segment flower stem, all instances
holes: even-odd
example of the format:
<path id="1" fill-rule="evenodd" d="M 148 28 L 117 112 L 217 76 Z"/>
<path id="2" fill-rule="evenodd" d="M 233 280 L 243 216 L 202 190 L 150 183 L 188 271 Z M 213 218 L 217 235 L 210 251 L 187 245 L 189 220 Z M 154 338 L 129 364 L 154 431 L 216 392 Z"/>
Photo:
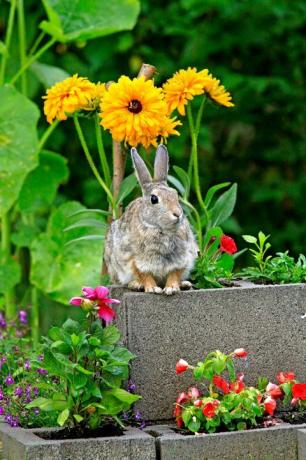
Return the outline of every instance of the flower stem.
<path id="1" fill-rule="evenodd" d="M 29 56 L 32 56 L 35 52 L 45 35 L 46 33 L 43 31 L 42 31 L 37 38 L 34 43 L 32 47 L 29 52 Z"/>
<path id="2" fill-rule="evenodd" d="M 36 348 L 38 344 L 39 340 L 39 298 L 38 289 L 34 286 L 32 286 L 31 291 L 31 306 L 32 304 L 31 311 L 31 329 L 32 341 L 34 348 Z"/>
<path id="3" fill-rule="evenodd" d="M 21 67 L 25 65 L 26 61 L 26 35 L 25 26 L 24 9 L 24 5 L 23 0 L 18 0 L 18 5 L 17 9 L 18 15 L 18 28 L 19 44 L 19 48 Z M 21 90 L 22 94 L 27 95 L 27 76 L 25 71 L 21 76 Z"/>
<path id="4" fill-rule="evenodd" d="M 192 144 L 192 149 L 191 153 L 193 160 L 194 179 L 195 189 L 196 194 L 200 205 L 204 212 L 207 222 L 209 221 L 209 217 L 208 213 L 207 208 L 202 197 L 200 185 L 199 173 L 198 162 L 198 154 L 197 139 L 196 130 L 194 124 L 192 112 L 190 104 L 187 104 L 187 115 L 189 124 L 191 140 Z"/>
<path id="5" fill-rule="evenodd" d="M 55 129 L 58 125 L 59 124 L 59 120 L 55 120 L 52 124 L 50 124 L 43 134 L 38 144 L 38 151 L 41 151 L 43 148 L 46 142 Z"/>
<path id="6" fill-rule="evenodd" d="M 25 71 L 30 65 L 34 62 L 52 46 L 56 41 L 53 37 L 42 47 L 33 55 L 29 57 L 27 61 L 25 63 L 19 70 L 11 79 L 9 83 L 14 84 Z"/>
<path id="7" fill-rule="evenodd" d="M 16 9 L 16 0 L 11 0 L 11 4 L 9 13 L 7 30 L 5 40 L 5 51 L 2 57 L 0 71 L 0 85 L 3 85 L 5 77 L 5 73 L 7 61 L 9 46 L 10 48 L 11 39 L 13 30 L 15 13 Z"/>
<path id="8" fill-rule="evenodd" d="M 11 228 L 10 213 L 8 212 L 2 216 L 1 229 L 1 238 L 2 260 L 4 266 L 9 263 L 11 256 L 11 245 L 10 241 L 11 233 Z M 6 317 L 9 319 L 13 318 L 16 312 L 14 301 L 14 289 L 10 289 L 4 294 L 5 302 L 5 307 Z"/>
<path id="9" fill-rule="evenodd" d="M 87 160 L 91 169 L 97 180 L 105 192 L 111 204 L 113 212 L 116 212 L 116 204 L 113 196 L 110 190 L 100 175 L 95 165 L 86 142 L 82 129 L 79 122 L 77 114 L 74 114 L 73 117 L 76 130 L 81 144 Z"/>
<path id="10" fill-rule="evenodd" d="M 106 184 L 109 188 L 111 185 L 111 177 L 109 168 L 105 152 L 103 141 L 101 128 L 99 122 L 99 117 L 97 113 L 95 116 L 95 126 L 96 140 L 102 168 Z"/>

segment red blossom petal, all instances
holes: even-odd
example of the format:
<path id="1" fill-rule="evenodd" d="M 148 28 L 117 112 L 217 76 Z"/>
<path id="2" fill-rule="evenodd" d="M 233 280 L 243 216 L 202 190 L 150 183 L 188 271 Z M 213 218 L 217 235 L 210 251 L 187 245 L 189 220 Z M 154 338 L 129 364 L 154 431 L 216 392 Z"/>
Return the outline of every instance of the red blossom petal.
<path id="1" fill-rule="evenodd" d="M 266 388 L 266 393 L 269 393 L 267 394 L 275 399 L 277 399 L 283 397 L 283 392 L 281 388 L 277 385 L 270 382 L 269 383 Z"/>
<path id="2" fill-rule="evenodd" d="M 245 389 L 245 385 L 242 381 L 238 380 L 237 381 L 230 384 L 230 390 L 238 394 Z"/>
<path id="3" fill-rule="evenodd" d="M 189 366 L 188 362 L 183 359 L 181 359 L 177 362 L 176 367 L 176 374 L 179 374 L 185 372 L 189 367 Z"/>
<path id="4" fill-rule="evenodd" d="M 213 384 L 218 388 L 222 390 L 224 394 L 228 394 L 230 390 L 228 382 L 221 377 L 222 376 L 214 375 L 213 378 Z"/>
<path id="5" fill-rule="evenodd" d="M 84 296 L 84 297 L 90 300 L 96 300 L 96 296 L 95 289 L 90 287 L 84 287 L 82 288 L 82 292 Z"/>
<path id="6" fill-rule="evenodd" d="M 109 289 L 103 286 L 97 286 L 95 289 L 96 299 L 99 300 L 104 300 L 109 294 Z"/>
<path id="7" fill-rule="evenodd" d="M 265 412 L 272 416 L 274 415 L 274 412 L 276 408 L 276 400 L 269 396 L 264 400 L 264 404 Z"/>
<path id="8" fill-rule="evenodd" d="M 238 348 L 234 350 L 233 354 L 238 358 L 242 358 L 247 356 L 248 354 L 248 352 L 243 348 Z"/>
<path id="9" fill-rule="evenodd" d="M 207 417 L 208 418 L 212 418 L 216 415 L 216 411 L 220 403 L 218 400 L 214 400 L 213 402 L 209 402 L 205 404 L 203 409 L 202 411 L 203 415 Z"/>
<path id="10" fill-rule="evenodd" d="M 225 252 L 229 254 L 233 254 L 237 252 L 237 247 L 235 242 L 234 239 L 226 235 L 222 235 L 221 237 L 220 244 L 220 248 L 221 252 Z"/>
<path id="11" fill-rule="evenodd" d="M 280 384 L 281 384 L 294 381 L 295 379 L 295 373 L 293 372 L 279 372 L 277 375 L 277 379 Z"/>
<path id="12" fill-rule="evenodd" d="M 181 392 L 183 393 L 180 393 L 176 401 L 179 404 L 183 404 L 185 402 L 189 401 L 190 398 L 189 397 L 185 392 Z"/>
<path id="13" fill-rule="evenodd" d="M 194 401 L 193 405 L 196 407 L 201 407 L 203 405 L 203 401 L 199 399 L 198 399 Z"/>
<path id="14" fill-rule="evenodd" d="M 306 400 L 306 383 L 296 383 L 292 386 L 292 390 L 293 398 L 297 398 L 302 400 Z"/>

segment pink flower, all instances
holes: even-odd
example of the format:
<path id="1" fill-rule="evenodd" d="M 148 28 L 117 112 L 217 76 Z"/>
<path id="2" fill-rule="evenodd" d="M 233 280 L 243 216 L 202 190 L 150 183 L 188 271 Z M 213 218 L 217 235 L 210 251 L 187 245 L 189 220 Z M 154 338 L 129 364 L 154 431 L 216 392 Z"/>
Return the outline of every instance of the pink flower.
<path id="1" fill-rule="evenodd" d="M 189 401 L 190 398 L 189 397 L 185 392 L 181 392 L 183 393 L 180 393 L 176 401 L 178 405 L 179 404 L 182 404 Z"/>
<path id="2" fill-rule="evenodd" d="M 194 399 L 194 400 L 199 398 L 201 395 L 200 390 L 199 392 L 198 388 L 194 387 L 190 387 L 188 390 L 188 396 L 190 399 Z"/>
<path id="3" fill-rule="evenodd" d="M 276 408 L 276 400 L 269 396 L 264 400 L 264 404 L 265 412 L 272 416 L 274 415 L 274 412 Z"/>
<path id="4" fill-rule="evenodd" d="M 189 366 L 188 362 L 183 359 L 181 359 L 177 362 L 176 367 L 176 374 L 179 374 L 185 372 L 189 367 Z"/>
<path id="5" fill-rule="evenodd" d="M 203 405 L 203 401 L 200 399 L 198 399 L 194 401 L 193 405 L 196 407 L 201 407 Z"/>
<path id="6" fill-rule="evenodd" d="M 234 350 L 233 354 L 238 358 L 243 358 L 247 356 L 248 354 L 248 352 L 243 348 L 238 348 Z"/>
<path id="7" fill-rule="evenodd" d="M 295 398 L 297 397 L 293 398 L 291 401 L 291 404 L 293 407 L 296 406 L 299 400 L 299 398 Z"/>
<path id="8" fill-rule="evenodd" d="M 101 319 L 105 321 L 106 325 L 112 322 L 116 315 L 115 311 L 109 306 L 113 304 L 118 304 L 121 302 L 116 299 L 112 299 L 108 297 L 109 293 L 109 289 L 103 286 L 98 286 L 95 288 L 87 287 L 83 287 L 82 290 L 84 297 L 74 297 L 70 300 L 70 304 L 80 306 L 87 310 L 93 308 L 94 302 L 97 304 L 98 308 L 97 314 Z"/>
<path id="9" fill-rule="evenodd" d="M 81 306 L 83 301 L 84 301 L 84 298 L 80 297 L 74 297 L 70 299 L 69 304 L 79 306 Z"/>
<path id="10" fill-rule="evenodd" d="M 218 400 L 213 400 L 215 401 L 206 403 L 202 411 L 203 415 L 208 418 L 213 418 L 216 414 L 217 409 L 220 403 Z"/>
<path id="11" fill-rule="evenodd" d="M 266 393 L 273 398 L 276 399 L 283 397 L 283 393 L 280 387 L 277 385 L 270 382 L 269 383 L 266 388 Z"/>

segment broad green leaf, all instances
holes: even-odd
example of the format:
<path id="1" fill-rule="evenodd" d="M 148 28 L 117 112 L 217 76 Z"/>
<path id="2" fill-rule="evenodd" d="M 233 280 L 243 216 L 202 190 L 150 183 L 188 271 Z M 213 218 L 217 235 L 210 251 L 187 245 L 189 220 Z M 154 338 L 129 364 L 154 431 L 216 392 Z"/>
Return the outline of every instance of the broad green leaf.
<path id="1" fill-rule="evenodd" d="M 6 46 L 3 41 L 0 41 L 0 55 L 8 55 L 7 49 Z"/>
<path id="2" fill-rule="evenodd" d="M 18 92 L 15 88 L 6 85 L 0 88 L 0 195 L 0 216 L 6 213 L 17 199 L 23 183 L 28 173 L 36 167 L 38 162 L 38 143 L 36 126 L 39 115 L 39 112 L 35 104 Z"/>
<path id="3" fill-rule="evenodd" d="M 168 175 L 168 182 L 172 184 L 179 192 L 183 197 L 185 194 L 185 189 L 181 182 L 175 177 L 171 175 Z"/>
<path id="4" fill-rule="evenodd" d="M 220 257 L 217 262 L 217 266 L 220 267 L 221 267 L 226 271 L 232 271 L 232 270 L 234 266 L 234 260 L 233 256 L 227 253 L 223 253 Z"/>
<path id="5" fill-rule="evenodd" d="M 54 341 L 57 341 L 62 340 L 63 336 L 63 333 L 61 328 L 57 327 L 51 327 L 48 332 L 49 337 Z"/>
<path id="6" fill-rule="evenodd" d="M 188 429 L 192 432 L 198 432 L 201 426 L 201 422 L 195 417 L 192 417 L 189 423 L 188 424 Z"/>
<path id="7" fill-rule="evenodd" d="M 84 418 L 80 415 L 78 414 L 74 414 L 73 416 L 78 423 L 80 423 Z"/>
<path id="8" fill-rule="evenodd" d="M 69 409 L 64 409 L 59 415 L 57 419 L 57 423 L 61 426 L 63 426 L 67 420 L 69 416 Z"/>
<path id="9" fill-rule="evenodd" d="M 72 217 L 83 214 L 92 214 L 90 213 L 105 215 L 103 216 L 107 216 L 111 215 L 111 212 L 98 209 L 82 209 L 75 212 L 68 216 L 68 217 Z"/>
<path id="10" fill-rule="evenodd" d="M 207 192 L 205 197 L 204 202 L 208 209 L 212 199 L 217 191 L 221 190 L 221 189 L 226 187 L 230 185 L 230 182 L 224 182 L 211 187 Z"/>
<path id="11" fill-rule="evenodd" d="M 256 244 L 257 242 L 257 238 L 253 236 L 249 235 L 242 235 L 242 238 L 247 242 L 252 244 Z"/>
<path id="12" fill-rule="evenodd" d="M 102 335 L 101 338 L 101 343 L 103 346 L 108 345 L 113 345 L 117 343 L 120 338 L 120 333 L 117 327 L 112 325 L 110 325 L 103 329 Z"/>
<path id="13" fill-rule="evenodd" d="M 90 241 L 95 240 L 100 241 L 105 239 L 105 237 L 104 235 L 100 235 L 90 234 L 92 235 L 88 235 L 77 238 L 72 239 L 68 241 L 65 245 L 66 246 L 74 245 L 75 243 L 79 243 L 83 241 Z M 76 228 L 80 228 L 80 226 L 76 226 L 78 227 L 73 227 Z"/>
<path id="14" fill-rule="evenodd" d="M 75 369 L 82 373 L 82 374 L 87 375 L 91 375 L 94 373 L 91 371 L 86 369 L 79 364 L 78 363 L 75 367 Z"/>
<path id="15" fill-rule="evenodd" d="M 123 402 L 127 403 L 130 405 L 132 404 L 141 398 L 140 396 L 130 393 L 127 391 L 121 388 L 112 388 L 114 389 L 108 390 L 104 393 L 108 393 L 106 394 L 111 395 Z"/>
<path id="16" fill-rule="evenodd" d="M 21 270 L 20 266 L 15 259 L 11 258 L 10 258 L 8 262 L 4 265 L 5 264 L 0 264 L 0 293 L 3 294 L 8 291 L 16 285 L 18 284 L 21 278 Z"/>
<path id="17" fill-rule="evenodd" d="M 214 205 L 209 212 L 210 216 L 210 226 L 215 226 L 224 222 L 227 218 L 231 216 L 232 213 L 235 206 L 237 194 L 237 184 L 233 184 L 230 189 L 223 193 L 217 200 Z"/>
<path id="18" fill-rule="evenodd" d="M 62 231 L 65 231 L 66 232 L 76 228 L 87 227 L 92 227 L 100 229 L 105 229 L 107 226 L 108 225 L 104 222 L 100 220 L 94 219 L 83 219 L 69 226 Z"/>
<path id="19" fill-rule="evenodd" d="M 102 246 L 100 241 L 86 240 L 70 245 L 65 245 L 70 238 L 75 238 L 80 237 L 86 233 L 88 229 L 78 228 L 65 233 L 63 230 L 72 221 L 67 217 L 83 207 L 77 202 L 67 202 L 62 205 L 52 213 L 47 227 L 47 231 L 39 236 L 32 244 L 31 257 L 32 261 L 31 268 L 31 282 L 55 300 L 67 304 L 68 300 L 80 291 L 80 286 L 85 285 L 94 286 L 99 284 L 99 277 L 102 260 Z"/>
<path id="20" fill-rule="evenodd" d="M 78 334 L 81 328 L 80 323 L 76 321 L 69 318 L 68 318 L 65 322 L 62 327 L 66 332 L 70 334 L 74 333 Z"/>
<path id="21" fill-rule="evenodd" d="M 174 166 L 173 168 L 178 177 L 179 177 L 180 181 L 183 185 L 185 190 L 184 192 L 184 196 L 187 200 L 190 192 L 190 179 L 187 173 L 181 168 L 177 166 Z"/>
<path id="22" fill-rule="evenodd" d="M 34 225 L 29 225 L 21 221 L 20 220 L 16 226 L 16 230 L 11 235 L 11 240 L 16 246 L 21 247 L 30 247 L 34 239 L 38 236 L 39 232 L 39 228 L 33 224 Z"/>
<path id="23" fill-rule="evenodd" d="M 69 175 L 69 171 L 67 167 L 67 160 L 62 156 L 56 153 L 42 151 L 39 156 L 39 166 L 28 175 L 24 182 L 19 195 L 19 206 L 22 212 L 27 213 L 32 213 L 43 210 L 52 204 L 55 198 L 59 185 L 67 180 Z"/>
<path id="24" fill-rule="evenodd" d="M 124 179 L 121 184 L 118 196 L 117 203 L 120 204 L 136 187 L 138 183 L 135 174 L 131 174 Z"/>
<path id="25" fill-rule="evenodd" d="M 51 35 L 57 40 L 64 42 L 76 40 L 85 40 L 103 36 L 125 30 L 131 30 L 135 25 L 140 9 L 140 4 L 138 0 L 80 0 L 72 2 L 69 0 L 43 0 L 43 4 L 46 10 L 49 21 L 43 21 L 40 25 L 41 29 Z"/>
<path id="26" fill-rule="evenodd" d="M 183 410 L 182 414 L 182 418 L 185 425 L 185 426 L 189 426 L 188 425 L 192 417 L 192 415 L 191 411 L 187 409 L 188 410 Z"/>
<path id="27" fill-rule="evenodd" d="M 54 66 L 41 63 L 37 61 L 30 66 L 30 69 L 39 81 L 45 88 L 49 88 L 55 84 L 59 82 L 64 80 L 70 76 L 66 71 L 61 68 Z"/>

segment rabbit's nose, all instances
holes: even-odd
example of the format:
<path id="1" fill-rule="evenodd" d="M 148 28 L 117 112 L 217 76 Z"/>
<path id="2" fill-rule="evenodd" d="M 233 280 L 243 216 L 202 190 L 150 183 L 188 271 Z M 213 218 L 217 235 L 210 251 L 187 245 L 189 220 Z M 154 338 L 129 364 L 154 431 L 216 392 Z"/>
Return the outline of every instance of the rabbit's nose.
<path id="1" fill-rule="evenodd" d="M 179 211 L 175 211 L 174 213 L 173 211 L 173 216 L 177 218 L 178 221 L 181 217 L 182 213 Z"/>

